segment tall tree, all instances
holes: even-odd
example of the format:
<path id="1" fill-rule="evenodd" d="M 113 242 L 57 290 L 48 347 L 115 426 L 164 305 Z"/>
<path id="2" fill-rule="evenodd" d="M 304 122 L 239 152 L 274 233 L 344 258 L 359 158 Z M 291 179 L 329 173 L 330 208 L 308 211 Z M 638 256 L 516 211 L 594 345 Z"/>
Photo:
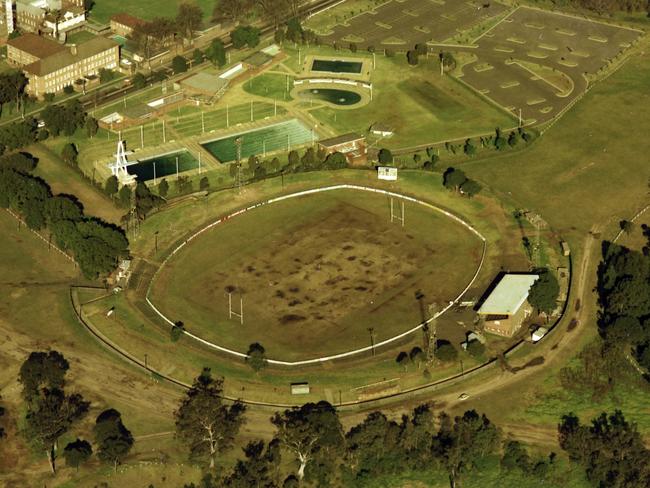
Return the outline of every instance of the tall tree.
<path id="1" fill-rule="evenodd" d="M 223 43 L 220 39 L 216 38 L 211 41 L 209 46 L 206 51 L 206 58 L 210 61 L 215 65 L 221 67 L 226 64 L 226 54 L 225 47 Z"/>
<path id="2" fill-rule="evenodd" d="M 343 439 L 342 428 L 335 408 L 324 400 L 316 404 L 308 403 L 300 407 L 295 407 L 276 414 L 270 420 L 276 428 L 276 438 L 289 450 L 294 453 L 300 464 L 297 477 L 301 480 L 305 477 L 305 470 L 309 462 L 321 453 L 341 446 Z"/>
<path id="3" fill-rule="evenodd" d="M 76 468 L 77 471 L 80 464 L 84 463 L 89 459 L 92 454 L 92 448 L 89 442 L 77 438 L 76 440 L 67 444 L 64 449 L 63 456 L 67 465 Z"/>
<path id="4" fill-rule="evenodd" d="M 542 269 L 538 270 L 539 277 L 531 286 L 528 298 L 528 302 L 540 312 L 551 313 L 557 306 L 557 301 L 559 294 L 559 284 L 556 278 L 546 267 Z"/>
<path id="5" fill-rule="evenodd" d="M 57 389 L 62 389 L 65 383 L 65 376 L 69 368 L 69 364 L 62 354 L 56 351 L 49 351 L 47 352 L 31 352 L 27 359 L 22 363 L 19 373 L 19 381 L 23 386 L 23 398 L 29 402 L 36 396 L 42 388 Z"/>
<path id="6" fill-rule="evenodd" d="M 277 485 L 277 467 L 281 462 L 279 444 L 278 440 L 274 440 L 265 447 L 264 441 L 258 441 L 250 442 L 243 450 L 245 456 L 245 460 L 238 460 L 231 474 L 225 478 L 223 485 L 230 488 L 248 488 L 252 487 L 265 488 L 275 488 Z"/>
<path id="7" fill-rule="evenodd" d="M 56 388 L 43 388 L 35 399 L 31 402 L 26 416 L 25 431 L 26 437 L 34 442 L 36 446 L 46 451 L 52 473 L 56 473 L 55 460 L 55 446 L 59 437 L 68 431 L 72 424 L 81 419 L 88 411 L 89 403 L 83 400 L 82 396 L 78 394 L 66 395 L 63 390 Z"/>
<path id="8" fill-rule="evenodd" d="M 130 451 L 134 443 L 133 437 L 131 433 L 124 425 L 121 418 L 121 414 L 116 409 L 108 409 L 103 412 L 97 417 L 95 425 L 93 429 L 97 447 L 97 456 L 104 462 L 112 464 L 116 471 L 118 466 L 123 461 Z"/>
<path id="9" fill-rule="evenodd" d="M 441 425 L 435 443 L 438 457 L 442 459 L 444 465 L 448 471 L 451 488 L 455 488 L 459 482 L 463 474 L 474 467 L 478 461 L 488 455 L 492 454 L 498 449 L 500 434 L 498 430 L 485 415 L 480 416 L 475 410 L 466 411 L 462 416 L 455 417 L 453 424 L 446 419 L 441 419 Z"/>
<path id="10" fill-rule="evenodd" d="M 179 30 L 186 39 L 193 40 L 193 33 L 201 27 L 203 15 L 201 8 L 194 2 L 184 1 L 179 6 L 176 18 L 176 24 Z"/>
<path id="11" fill-rule="evenodd" d="M 244 422 L 245 405 L 237 402 L 230 406 L 223 405 L 223 378 L 213 378 L 209 368 L 205 368 L 195 381 L 183 399 L 175 415 L 177 436 L 189 447 L 190 458 L 201 459 L 208 458 L 210 470 L 215 468 L 216 456 L 231 448 L 236 436 Z"/>

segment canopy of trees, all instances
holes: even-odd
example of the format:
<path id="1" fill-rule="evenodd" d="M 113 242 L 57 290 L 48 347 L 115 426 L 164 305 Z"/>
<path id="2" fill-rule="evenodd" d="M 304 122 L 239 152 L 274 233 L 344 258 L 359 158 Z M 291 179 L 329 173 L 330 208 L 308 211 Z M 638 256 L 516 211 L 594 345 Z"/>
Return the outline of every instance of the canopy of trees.
<path id="1" fill-rule="evenodd" d="M 588 478 L 595 486 L 608 487 L 635 487 L 650 486 L 650 452 L 646 447 L 635 425 L 626 421 L 622 412 L 617 410 L 612 414 L 603 413 L 592 421 L 591 425 L 582 425 L 578 417 L 572 414 L 564 416 L 558 428 L 560 447 L 568 453 L 570 459 L 584 467 Z"/>
<path id="2" fill-rule="evenodd" d="M 83 274 L 90 279 L 113 271 L 121 258 L 128 257 L 128 241 L 122 229 L 92 217 L 85 217 L 78 203 L 71 196 L 53 196 L 48 185 L 41 179 L 15 169 L 5 169 L 0 161 L 0 208 L 10 208 L 20 213 L 29 227 L 35 230 L 40 230 L 47 227 L 57 245 L 73 254 Z M 18 163 L 23 170 L 29 165 L 23 157 L 13 156 L 9 159 L 15 167 Z"/>

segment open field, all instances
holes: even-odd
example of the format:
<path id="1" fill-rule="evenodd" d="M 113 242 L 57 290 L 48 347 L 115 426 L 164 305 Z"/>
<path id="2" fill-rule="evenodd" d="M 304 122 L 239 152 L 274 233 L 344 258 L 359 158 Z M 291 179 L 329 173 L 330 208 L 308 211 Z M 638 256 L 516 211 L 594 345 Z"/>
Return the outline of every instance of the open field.
<path id="1" fill-rule="evenodd" d="M 633 58 L 623 67 L 604 82 L 597 85 L 557 124 L 536 143 L 522 152 L 494 156 L 486 160 L 466 163 L 464 167 L 469 174 L 489 183 L 494 188 L 510 195 L 522 205 L 539 213 L 561 234 L 574 236 L 582 239 L 594 224 L 615 226 L 612 237 L 618 229 L 618 222 L 632 216 L 647 203 L 647 182 L 650 175 L 650 168 L 644 155 L 650 153 L 650 142 L 644 135 L 650 128 L 650 123 L 644 108 L 650 101 L 650 96 L 646 89 L 650 80 L 650 58 L 647 53 Z"/>
<path id="2" fill-rule="evenodd" d="M 389 223 L 389 198 L 360 191 L 338 190 L 277 203 L 247 213 L 202 235 L 165 265 L 153 285 L 152 301 L 168 316 L 184 322 L 189 331 L 221 345 L 244 353 L 251 342 L 261 342 L 273 359 L 297 360 L 334 354 L 369 345 L 367 327 L 374 327 L 376 342 L 382 341 L 414 326 L 424 318 L 415 295 L 424 294 L 426 303 L 445 304 L 454 299 L 474 275 L 482 252 L 482 242 L 459 224 L 432 210 L 406 203 L 407 227 Z M 243 295 L 245 319 L 243 327 L 237 319 L 228 320 L 228 291 L 233 291 L 234 309 L 239 310 L 239 297 Z"/>
<path id="3" fill-rule="evenodd" d="M 523 119 L 529 123 L 539 123 L 547 121 L 558 115 L 567 106 L 584 93 L 588 86 L 587 76 L 592 76 L 607 67 L 638 39 L 641 32 L 562 14 L 521 7 L 476 40 L 477 49 L 464 49 L 476 56 L 478 60 L 463 67 L 462 80 L 484 95 L 516 114 L 521 110 Z"/>
<path id="4" fill-rule="evenodd" d="M 142 18 L 146 20 L 150 20 L 155 17 L 168 17 L 175 18 L 179 3 L 175 0 L 140 0 L 126 4 L 121 0 L 94 0 L 90 14 L 90 18 L 101 23 L 108 23 L 111 16 L 118 13 L 127 12 L 132 15 Z M 215 3 L 213 0 L 196 0 L 196 2 L 202 10 L 204 14 L 204 22 L 210 19 Z"/>
<path id="5" fill-rule="evenodd" d="M 412 0 L 388 1 L 374 9 L 355 16 L 322 32 L 321 40 L 327 44 L 337 43 L 344 46 L 352 42 L 364 49 L 371 46 L 378 50 L 387 48 L 401 50 L 411 49 L 416 43 L 432 41 L 443 41 L 479 22 L 503 12 L 507 7 L 497 3 L 483 3 L 489 7 L 482 7 L 481 2 L 440 2 Z M 313 22 L 323 22 L 320 26 L 321 30 L 328 23 L 316 19 L 320 16 L 337 18 L 335 13 L 325 11 L 314 18 Z"/>

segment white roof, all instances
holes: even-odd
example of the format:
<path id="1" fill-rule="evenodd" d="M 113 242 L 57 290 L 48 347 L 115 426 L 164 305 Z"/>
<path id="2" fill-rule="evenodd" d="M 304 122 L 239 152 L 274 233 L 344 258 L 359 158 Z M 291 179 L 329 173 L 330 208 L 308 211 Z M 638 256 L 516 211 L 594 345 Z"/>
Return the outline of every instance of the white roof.
<path id="1" fill-rule="evenodd" d="M 532 284 L 538 279 L 538 275 L 534 274 L 505 274 L 498 284 L 480 308 L 478 313 L 488 315 L 511 315 L 517 312 L 527 298 Z"/>

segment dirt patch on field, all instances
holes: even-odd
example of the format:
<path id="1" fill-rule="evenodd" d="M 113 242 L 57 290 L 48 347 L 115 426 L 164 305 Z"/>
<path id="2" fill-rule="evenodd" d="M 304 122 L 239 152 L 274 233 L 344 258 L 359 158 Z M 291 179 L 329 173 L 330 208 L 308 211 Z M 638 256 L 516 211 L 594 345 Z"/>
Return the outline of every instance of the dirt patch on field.
<path id="1" fill-rule="evenodd" d="M 415 275 L 420 261 L 435 250 L 419 245 L 412 245 L 405 240 L 401 227 L 390 228 L 367 215 L 365 211 L 345 205 L 340 205 L 316 225 L 310 224 L 277 243 L 273 256 L 261 254 L 253 256 L 238 272 L 237 283 L 227 284 L 224 291 L 236 291 L 247 294 L 262 292 L 271 298 L 266 301 L 267 312 L 278 318 L 280 325 L 295 326 L 307 321 L 335 322 L 355 310 L 373 303 L 378 296 Z M 215 289 L 214 294 L 221 294 L 223 290 Z"/>

